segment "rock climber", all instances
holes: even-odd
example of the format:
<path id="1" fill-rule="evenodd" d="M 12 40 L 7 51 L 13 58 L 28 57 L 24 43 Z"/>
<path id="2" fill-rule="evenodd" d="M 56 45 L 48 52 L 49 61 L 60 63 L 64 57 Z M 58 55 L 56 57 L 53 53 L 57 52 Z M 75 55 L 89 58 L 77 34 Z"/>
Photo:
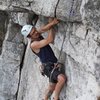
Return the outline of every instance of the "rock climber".
<path id="1" fill-rule="evenodd" d="M 43 26 L 38 29 L 37 30 L 34 26 L 30 25 L 24 25 L 21 30 L 22 35 L 24 35 L 26 37 L 31 39 L 30 49 L 31 48 L 33 52 L 34 53 L 39 57 L 42 64 L 41 71 L 42 75 L 46 75 L 49 79 L 49 85 L 46 91 L 45 95 L 44 100 L 48 100 L 51 96 L 54 91 L 55 91 L 54 96 L 54 100 L 59 100 L 59 96 L 62 89 L 64 85 L 66 80 L 66 76 L 63 71 L 59 70 L 59 64 L 60 64 L 62 63 L 57 63 L 58 60 L 57 59 L 52 49 L 49 44 L 53 42 L 54 40 L 54 33 L 53 26 L 54 26 L 60 22 L 55 18 L 49 18 L 48 24 L 47 24 Z M 45 39 L 41 34 L 47 31 L 48 35 Z"/>

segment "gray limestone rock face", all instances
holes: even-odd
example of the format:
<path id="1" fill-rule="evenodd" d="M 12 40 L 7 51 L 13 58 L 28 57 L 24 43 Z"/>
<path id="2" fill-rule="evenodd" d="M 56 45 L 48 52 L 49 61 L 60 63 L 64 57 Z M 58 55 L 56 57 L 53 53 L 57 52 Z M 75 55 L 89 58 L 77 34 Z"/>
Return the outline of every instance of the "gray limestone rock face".
<path id="1" fill-rule="evenodd" d="M 99 95 L 100 95 L 99 76 L 99 64 L 98 66 L 94 65 L 97 61 L 97 58 L 100 56 L 95 56 L 100 54 L 99 53 L 99 49 L 97 50 L 98 46 L 97 43 L 94 38 L 99 37 L 98 35 L 99 34 L 92 31 L 87 31 L 85 27 L 81 24 L 74 23 L 73 25 L 69 23 L 64 23 L 62 22 L 57 25 L 58 28 L 55 39 L 53 48 L 55 47 L 55 49 L 53 49 L 57 57 L 59 57 L 59 51 L 60 51 L 64 36 L 66 35 L 66 36 L 63 47 L 63 52 L 65 52 L 63 56 L 64 60 L 65 64 L 65 70 L 68 80 L 63 89 L 60 95 L 60 99 L 67 100 L 96 100 Z M 34 98 L 35 100 L 39 100 L 43 99 L 46 87 L 47 87 L 48 82 L 48 78 L 44 77 L 41 76 L 39 72 L 39 60 L 30 50 L 28 45 L 25 59 L 24 66 L 22 73 L 21 80 L 18 97 L 18 100 L 27 100 L 27 99 L 31 100 Z M 38 19 L 40 19 L 37 23 L 37 28 L 46 23 L 44 20 L 45 18 L 41 17 Z M 97 53 L 95 55 L 96 49 L 97 51 Z M 64 59 L 64 55 L 66 55 L 66 59 L 65 57 Z M 59 44 L 58 42 L 59 40 Z"/>
<path id="2" fill-rule="evenodd" d="M 58 0 L 47 0 L 49 1 L 45 0 L 29 0 L 31 1 L 18 0 L 12 1 L 14 0 L 10 0 L 3 2 L 1 0 L 1 7 L 0 9 L 9 11 L 18 12 L 27 12 L 31 10 L 32 11 L 39 15 L 42 15 L 48 17 L 53 17 L 57 16 L 57 18 L 58 18 L 65 21 L 76 21 L 80 22 L 81 20 L 80 8 L 81 4 L 81 0 L 76 0 L 78 1 L 72 0 L 62 0 L 64 1 Z M 69 16 L 70 14 L 71 18 L 69 20 Z"/>
<path id="3" fill-rule="evenodd" d="M 57 18 L 62 19 L 65 21 L 72 21 L 73 22 L 74 21 L 81 22 L 81 19 L 80 8 L 82 0 L 59 0 L 59 2 L 57 6 L 56 11 Z"/>
<path id="4" fill-rule="evenodd" d="M 30 42 L 27 47 L 27 49 L 25 57 L 24 64 L 21 75 L 21 79 L 18 95 L 17 100 L 34 100 L 32 99 L 37 100 L 41 100 L 42 98 L 43 92 L 45 88 L 46 84 L 47 86 L 48 81 L 41 76 L 39 70 L 39 59 L 37 59 L 36 55 L 33 54 L 30 48 Z"/>
<path id="5" fill-rule="evenodd" d="M 10 13 L 11 18 L 13 22 L 18 24 L 22 26 L 26 24 L 31 24 L 32 25 L 33 23 L 33 26 L 35 22 L 32 20 L 35 19 L 36 16 L 37 15 L 32 12 L 27 13 L 25 12 L 26 13 L 21 12 L 17 13 L 15 12 L 11 12 L 13 13 Z"/>
<path id="6" fill-rule="evenodd" d="M 1 100 L 16 100 L 16 96 L 18 89 L 19 80 L 20 78 L 19 79 L 20 73 L 20 67 L 22 67 L 21 65 L 23 53 L 24 51 L 24 44 L 22 43 L 23 39 L 21 35 L 19 34 L 20 28 L 17 28 L 20 26 L 13 24 L 15 23 L 9 23 L 7 33 L 4 41 L 3 44 L 1 57 L 0 70 L 1 77 L 0 78 L 0 96 Z"/>
<path id="7" fill-rule="evenodd" d="M 96 80 L 98 81 L 100 87 L 100 77 L 99 79 L 100 73 L 100 47 L 98 47 L 96 51 L 96 56 L 97 58 L 94 64 L 95 66 L 95 70 L 96 68 L 95 72 L 96 76 Z"/>
<path id="8" fill-rule="evenodd" d="M 55 17 L 55 16 L 60 19 L 66 21 L 79 21 L 80 23 L 81 19 L 80 8 L 81 4 L 81 0 L 76 0 L 78 1 L 72 0 L 62 0 L 64 1 L 60 0 L 51 0 L 53 1 L 49 0 L 48 1 L 40 0 L 34 0 L 31 6 L 32 9 L 35 13 L 39 15 L 43 15 L 49 17 Z M 71 17 L 69 20 L 69 16 Z"/>
<path id="9" fill-rule="evenodd" d="M 43 15 L 49 17 L 49 16 L 54 17 L 55 15 L 54 16 L 55 12 L 56 8 L 55 10 L 56 6 L 56 5 L 58 1 L 59 0 L 34 0 L 31 6 L 32 10 L 35 12 L 37 13 L 35 14 Z"/>
<path id="10" fill-rule="evenodd" d="M 1 11 L 0 12 L 0 16 L 1 14 L 0 19 L 0 55 L 2 51 L 2 46 L 3 42 L 7 29 L 8 20 L 8 16 L 7 12 Z"/>
<path id="11" fill-rule="evenodd" d="M 98 0 L 82 0 L 82 5 L 80 10 L 84 24 L 88 25 L 87 26 L 87 27 L 91 27 L 97 30 L 98 31 L 100 31 L 100 1 Z"/>
<path id="12" fill-rule="evenodd" d="M 25 46 L 27 39 L 24 39 L 22 35 L 20 33 L 21 29 L 21 25 L 22 26 L 26 24 L 36 24 L 37 29 L 48 22 L 48 17 L 56 17 L 61 20 L 60 21 L 55 27 L 56 34 L 54 42 L 54 44 L 50 46 L 52 47 L 58 59 L 62 44 L 63 46 L 63 51 L 62 49 L 63 54 L 61 58 L 65 64 L 65 72 L 68 80 L 67 81 L 62 91 L 61 90 L 60 99 L 63 100 L 97 100 L 100 96 L 100 0 L 0 0 L 0 9 L 6 11 L 9 16 L 6 17 L 9 18 L 9 23 L 6 27 L 7 32 L 2 34 L 0 33 L 0 40 L 2 35 L 2 44 L 3 44 L 2 48 L 2 52 L 0 56 L 0 100 L 39 100 L 43 99 L 46 87 L 47 87 L 48 83 L 49 82 L 47 77 L 42 77 L 39 71 L 40 62 L 36 55 L 34 55 L 30 48 L 30 42 L 28 39 L 28 43 L 26 51 L 25 50 Z M 3 22 L 5 22 L 5 17 L 4 15 L 4 20 L 1 21 L 2 25 L 0 25 L 0 32 L 5 25 Z M 35 18 L 39 15 L 39 20 L 35 22 Z M 48 33 L 46 31 L 43 36 L 46 37 Z M 2 18 L 1 16 L 0 19 Z"/>

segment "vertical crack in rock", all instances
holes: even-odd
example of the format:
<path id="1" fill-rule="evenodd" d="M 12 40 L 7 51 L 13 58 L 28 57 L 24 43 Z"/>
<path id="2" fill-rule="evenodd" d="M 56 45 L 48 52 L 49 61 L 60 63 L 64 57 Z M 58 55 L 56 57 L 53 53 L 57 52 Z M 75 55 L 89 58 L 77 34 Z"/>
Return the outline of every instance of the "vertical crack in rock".
<path id="1" fill-rule="evenodd" d="M 18 100 L 18 96 L 19 90 L 21 79 L 21 74 L 23 66 L 25 56 L 26 48 L 27 46 L 23 43 L 25 48 L 23 54 L 22 60 L 20 66 L 19 79 L 19 81 L 17 91 L 15 97 L 16 95 L 16 100 Z M 35 25 L 37 22 L 37 16 L 34 17 L 36 17 L 35 20 Z M 21 97 L 23 98 L 23 96 Z M 23 100 L 24 99 L 22 99 L 22 100 Z"/>
<path id="2" fill-rule="evenodd" d="M 8 20 L 8 16 L 7 12 L 3 11 L 0 11 L 0 56 L 2 52 L 2 47 L 5 36 L 5 35 L 7 31 Z"/>
<path id="3" fill-rule="evenodd" d="M 19 88 L 20 87 L 21 75 L 22 70 L 24 61 L 26 49 L 26 45 L 24 45 L 25 47 L 23 54 L 22 60 L 20 66 L 19 79 L 18 87 L 17 91 L 15 95 L 16 96 L 16 100 L 17 100 L 18 96 Z M 23 42 L 23 44 L 24 44 L 24 43 Z"/>
<path id="4" fill-rule="evenodd" d="M 89 30 L 89 29 L 86 30 L 85 38 L 85 40 L 88 34 Z"/>
<path id="5" fill-rule="evenodd" d="M 76 62 L 79 63 L 79 62 L 76 61 L 71 55 L 67 54 L 68 57 L 71 58 L 76 64 Z"/>
<path id="6" fill-rule="evenodd" d="M 58 0 L 57 4 L 56 5 L 54 13 L 54 17 L 56 17 L 56 13 L 58 4 L 59 4 L 60 0 Z"/>
<path id="7" fill-rule="evenodd" d="M 72 43 L 70 37 L 71 39 L 71 35 L 73 31 L 73 30 L 70 29 L 73 27 L 73 22 L 69 24 L 69 28 L 68 33 L 69 31 L 68 36 L 69 38 L 68 39 L 70 44 L 75 52 L 76 52 L 76 50 L 73 44 Z"/>

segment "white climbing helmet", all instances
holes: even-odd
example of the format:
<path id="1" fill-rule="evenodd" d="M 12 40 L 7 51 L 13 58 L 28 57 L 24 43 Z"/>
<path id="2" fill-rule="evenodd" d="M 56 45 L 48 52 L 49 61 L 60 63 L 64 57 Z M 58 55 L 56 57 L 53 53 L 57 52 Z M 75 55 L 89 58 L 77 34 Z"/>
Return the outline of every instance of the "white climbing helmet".
<path id="1" fill-rule="evenodd" d="M 21 30 L 21 34 L 25 36 L 26 38 L 28 36 L 31 31 L 33 27 L 32 25 L 24 25 Z"/>

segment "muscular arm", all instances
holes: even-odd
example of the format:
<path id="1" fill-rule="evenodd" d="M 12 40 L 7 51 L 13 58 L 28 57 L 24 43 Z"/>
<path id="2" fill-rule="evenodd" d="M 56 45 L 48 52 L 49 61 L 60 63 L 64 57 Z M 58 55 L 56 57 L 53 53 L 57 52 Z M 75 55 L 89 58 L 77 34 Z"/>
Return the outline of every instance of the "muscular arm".
<path id="1" fill-rule="evenodd" d="M 50 22 L 46 25 L 41 27 L 38 31 L 40 33 L 46 32 L 46 31 L 50 30 L 52 26 L 56 25 L 59 21 L 55 18 L 52 20 L 53 19 L 49 19 L 52 21 L 48 21 Z"/>
<path id="2" fill-rule="evenodd" d="M 54 35 L 52 27 L 49 31 L 47 38 L 44 39 L 39 41 L 35 41 L 32 43 L 31 44 L 31 48 L 34 50 L 39 49 L 45 46 L 50 43 L 54 40 Z"/>

